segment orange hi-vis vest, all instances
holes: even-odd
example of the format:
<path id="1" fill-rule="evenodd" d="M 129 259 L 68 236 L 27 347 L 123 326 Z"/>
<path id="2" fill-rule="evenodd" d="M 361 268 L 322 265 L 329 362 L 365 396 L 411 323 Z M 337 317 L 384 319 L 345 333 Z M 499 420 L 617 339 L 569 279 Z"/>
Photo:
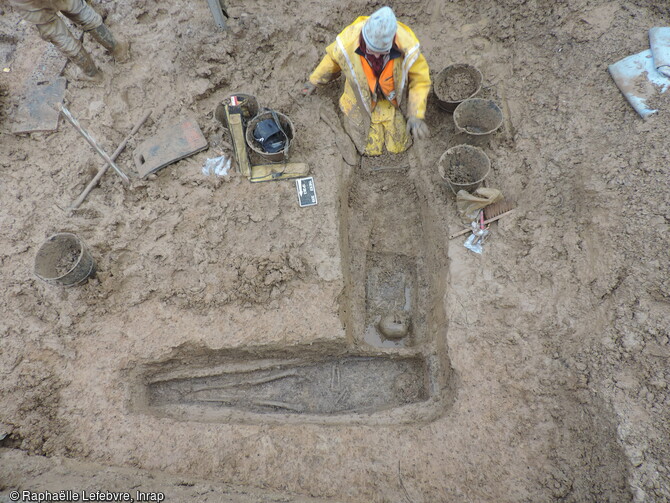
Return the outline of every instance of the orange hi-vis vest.
<path id="1" fill-rule="evenodd" d="M 364 56 L 359 55 L 364 72 L 366 76 L 372 99 L 372 108 L 374 109 L 377 101 L 373 98 L 377 97 L 378 88 L 386 99 L 393 104 L 394 107 L 398 107 L 396 96 L 394 77 L 393 76 L 394 62 L 395 58 L 390 59 L 383 69 L 379 77 L 376 76 L 372 68 Z"/>

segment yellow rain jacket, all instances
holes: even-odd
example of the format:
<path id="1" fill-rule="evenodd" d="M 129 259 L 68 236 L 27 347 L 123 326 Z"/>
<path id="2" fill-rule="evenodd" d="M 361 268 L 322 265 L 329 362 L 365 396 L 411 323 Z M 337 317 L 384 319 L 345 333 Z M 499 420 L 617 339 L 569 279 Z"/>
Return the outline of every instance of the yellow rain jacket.
<path id="1" fill-rule="evenodd" d="M 361 154 L 376 155 L 382 154 L 384 144 L 389 152 L 398 153 L 407 149 L 410 144 L 401 107 L 405 109 L 407 117 L 416 117 L 424 120 L 428 93 L 431 85 L 428 65 L 424 57 L 420 52 L 420 45 L 418 39 L 410 28 L 399 22 L 394 42 L 403 55 L 394 61 L 395 105 L 380 96 L 374 103 L 360 56 L 355 52 L 359 45 L 359 37 L 368 16 L 361 16 L 339 34 L 334 42 L 326 48 L 326 55 L 311 75 L 309 81 L 315 85 L 323 85 L 335 79 L 343 72 L 345 77 L 344 91 L 340 99 L 340 107 L 345 117 L 344 122 L 345 128 Z"/>

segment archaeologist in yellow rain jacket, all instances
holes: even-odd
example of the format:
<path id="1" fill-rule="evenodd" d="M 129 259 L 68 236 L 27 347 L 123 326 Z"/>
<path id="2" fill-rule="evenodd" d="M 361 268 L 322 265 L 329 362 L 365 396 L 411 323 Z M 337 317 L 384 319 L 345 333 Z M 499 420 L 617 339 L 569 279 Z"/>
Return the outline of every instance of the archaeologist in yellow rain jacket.
<path id="1" fill-rule="evenodd" d="M 104 23 L 102 17 L 83 0 L 9 0 L 10 4 L 16 8 L 24 20 L 36 26 L 41 38 L 53 44 L 67 57 L 83 70 L 88 77 L 96 77 L 99 71 L 91 57 L 78 40 L 74 37 L 58 14 L 60 12 L 79 26 L 83 31 L 91 34 L 93 38 L 112 54 L 116 61 L 123 62 L 128 56 L 129 43 L 121 41 L 117 41 Z"/>
<path id="2" fill-rule="evenodd" d="M 317 85 L 327 84 L 343 73 L 345 77 L 344 91 L 340 99 L 340 107 L 345 117 L 345 128 L 361 154 L 372 156 L 382 155 L 384 145 L 390 154 L 404 152 L 411 144 L 409 132 L 416 138 L 427 138 L 430 133 L 424 121 L 427 99 L 430 87 L 429 66 L 420 51 L 419 41 L 409 27 L 397 21 L 391 7 L 382 7 L 370 16 L 359 17 L 339 34 L 334 42 L 326 48 L 326 55 L 311 75 L 302 92 L 306 95 L 312 94 Z M 408 119 L 406 123 L 400 108 L 406 108 Z"/>

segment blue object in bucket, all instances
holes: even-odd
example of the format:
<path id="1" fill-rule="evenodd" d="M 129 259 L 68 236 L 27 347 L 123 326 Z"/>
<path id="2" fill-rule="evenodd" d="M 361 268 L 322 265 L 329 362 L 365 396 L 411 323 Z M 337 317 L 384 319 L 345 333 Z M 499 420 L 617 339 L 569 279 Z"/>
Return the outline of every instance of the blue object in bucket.
<path id="1" fill-rule="evenodd" d="M 625 58 L 613 64 L 608 67 L 609 72 L 618 87 L 639 115 L 645 118 L 658 111 L 647 106 L 647 100 L 655 96 L 659 93 L 665 93 L 670 86 L 670 79 L 657 71 L 650 49 Z"/>
<path id="2" fill-rule="evenodd" d="M 670 27 L 654 27 L 649 30 L 650 45 L 655 65 L 658 72 L 670 78 Z"/>

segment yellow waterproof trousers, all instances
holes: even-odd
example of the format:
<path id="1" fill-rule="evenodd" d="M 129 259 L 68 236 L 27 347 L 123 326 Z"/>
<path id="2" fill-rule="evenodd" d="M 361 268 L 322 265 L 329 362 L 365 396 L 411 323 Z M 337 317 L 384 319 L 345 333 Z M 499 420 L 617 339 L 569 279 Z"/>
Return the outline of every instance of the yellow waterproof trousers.
<path id="1" fill-rule="evenodd" d="M 389 153 L 395 154 L 403 152 L 411 145 L 410 137 L 406 131 L 406 122 L 401 112 L 397 109 L 386 99 L 382 99 L 376 105 L 371 114 L 371 123 L 364 155 L 373 156 L 383 155 L 384 151 L 384 145 Z"/>

